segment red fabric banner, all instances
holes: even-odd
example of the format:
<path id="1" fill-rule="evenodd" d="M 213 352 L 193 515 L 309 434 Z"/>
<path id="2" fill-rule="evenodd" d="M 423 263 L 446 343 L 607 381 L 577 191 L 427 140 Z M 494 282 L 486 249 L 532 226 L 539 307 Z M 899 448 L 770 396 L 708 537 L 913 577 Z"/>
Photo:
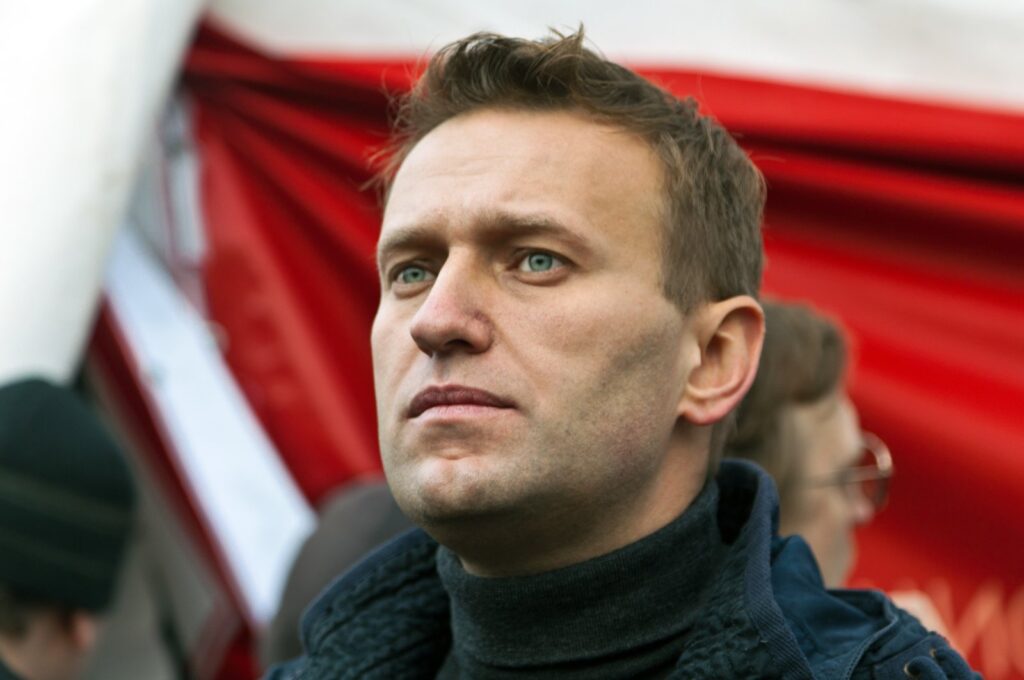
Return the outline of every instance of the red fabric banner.
<path id="1" fill-rule="evenodd" d="M 849 385 L 865 426 L 890 443 L 897 468 L 890 505 L 862 534 L 854 584 L 925 591 L 932 598 L 956 644 L 988 678 L 1024 678 L 1024 522 L 1017 499 L 1024 484 L 1024 279 L 1024 115 L 903 101 L 683 70 L 640 69 L 678 94 L 692 94 L 738 137 L 767 176 L 768 185 L 766 293 L 809 301 L 844 322 L 856 352 Z M 228 363 L 303 490 L 313 502 L 347 478 L 379 470 L 368 335 L 378 296 L 373 256 L 379 216 L 375 195 L 360 188 L 369 177 L 368 157 L 387 137 L 388 94 L 407 88 L 417 65 L 408 61 L 271 59 L 207 28 L 202 31 L 188 59 L 184 81 L 192 101 L 202 160 L 202 194 L 209 249 L 204 278 L 211 316 L 224 330 Z"/>

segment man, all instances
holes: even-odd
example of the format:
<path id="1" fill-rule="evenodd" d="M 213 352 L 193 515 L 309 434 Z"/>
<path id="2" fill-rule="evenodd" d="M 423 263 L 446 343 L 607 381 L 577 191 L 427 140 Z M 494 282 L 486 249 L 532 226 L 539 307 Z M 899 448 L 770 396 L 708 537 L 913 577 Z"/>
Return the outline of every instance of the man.
<path id="1" fill-rule="evenodd" d="M 308 657 L 270 673 L 273 678 L 453 677 L 686 678 L 854 677 L 894 677 L 956 663 L 960 678 L 970 673 L 940 640 L 876 595 L 854 594 L 848 602 L 826 594 L 804 542 L 772 540 L 773 490 L 769 478 L 752 466 L 730 463 L 713 478 L 725 422 L 754 379 L 763 333 L 763 315 L 756 299 L 761 269 L 760 222 L 764 186 L 757 170 L 720 126 L 636 75 L 584 48 L 582 33 L 537 43 L 480 33 L 440 50 L 399 113 L 398 135 L 378 251 L 382 296 L 372 335 L 381 450 L 388 482 L 402 511 L 421 527 L 392 541 L 335 583 L 307 613 L 302 632 Z"/>
<path id="2" fill-rule="evenodd" d="M 117 446 L 84 405 L 69 390 L 39 379 L 27 379 L 0 386 L 0 680 L 69 680 L 79 676 L 97 637 L 100 613 L 110 604 L 118 571 L 130 531 L 134 497 L 132 478 Z"/>

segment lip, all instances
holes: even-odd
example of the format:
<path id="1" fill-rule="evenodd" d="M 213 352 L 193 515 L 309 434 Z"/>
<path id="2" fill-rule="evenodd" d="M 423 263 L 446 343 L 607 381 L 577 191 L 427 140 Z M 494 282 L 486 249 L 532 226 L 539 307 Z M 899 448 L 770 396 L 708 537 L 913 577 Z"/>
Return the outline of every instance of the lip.
<path id="1" fill-rule="evenodd" d="M 416 418 L 431 409 L 439 407 L 482 407 L 500 409 L 508 409 L 516 407 L 514 402 L 496 395 L 485 390 L 459 385 L 429 386 L 416 394 L 410 403 L 407 412 L 407 417 L 411 419 Z"/>

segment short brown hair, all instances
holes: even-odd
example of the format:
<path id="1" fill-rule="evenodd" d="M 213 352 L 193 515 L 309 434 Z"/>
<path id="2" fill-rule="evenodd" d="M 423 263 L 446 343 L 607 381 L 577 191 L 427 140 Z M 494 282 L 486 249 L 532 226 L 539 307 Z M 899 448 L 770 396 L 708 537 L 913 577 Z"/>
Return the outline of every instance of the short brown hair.
<path id="1" fill-rule="evenodd" d="M 684 311 L 691 311 L 700 301 L 724 299 L 739 294 L 758 295 L 763 261 L 760 228 L 765 192 L 762 175 L 720 124 L 701 114 L 693 98 L 681 100 L 633 72 L 584 47 L 582 26 L 577 33 L 535 41 L 507 37 L 491 33 L 478 33 L 443 47 L 432 58 L 412 91 L 398 102 L 394 140 L 386 155 L 389 159 L 380 179 L 386 188 L 410 150 L 435 127 L 459 115 L 484 108 L 579 111 L 600 122 L 623 128 L 646 140 L 662 159 L 666 181 L 667 221 L 662 278 L 665 295 Z"/>
<path id="2" fill-rule="evenodd" d="M 763 306 L 765 314 L 766 331 L 758 373 L 752 386 L 737 411 L 736 427 L 725 443 L 725 456 L 751 459 L 767 470 L 776 481 L 781 499 L 788 497 L 791 484 L 797 477 L 796 466 L 800 464 L 797 455 L 786 443 L 783 419 L 787 406 L 809 404 L 825 398 L 841 386 L 846 366 L 846 348 L 842 333 L 837 325 L 803 305 L 764 301 Z"/>

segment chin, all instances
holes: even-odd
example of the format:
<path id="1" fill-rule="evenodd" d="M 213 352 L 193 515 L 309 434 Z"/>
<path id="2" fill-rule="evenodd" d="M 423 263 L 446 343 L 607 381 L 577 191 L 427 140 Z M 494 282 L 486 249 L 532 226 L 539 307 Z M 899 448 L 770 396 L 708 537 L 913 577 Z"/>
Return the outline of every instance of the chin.
<path id="1" fill-rule="evenodd" d="M 492 512 L 496 500 L 493 496 L 496 485 L 488 480 L 478 461 L 468 457 L 458 458 L 432 457 L 416 466 L 406 475 L 389 475 L 393 493 L 400 507 L 409 518 L 424 528 L 438 524 L 446 524 Z"/>

